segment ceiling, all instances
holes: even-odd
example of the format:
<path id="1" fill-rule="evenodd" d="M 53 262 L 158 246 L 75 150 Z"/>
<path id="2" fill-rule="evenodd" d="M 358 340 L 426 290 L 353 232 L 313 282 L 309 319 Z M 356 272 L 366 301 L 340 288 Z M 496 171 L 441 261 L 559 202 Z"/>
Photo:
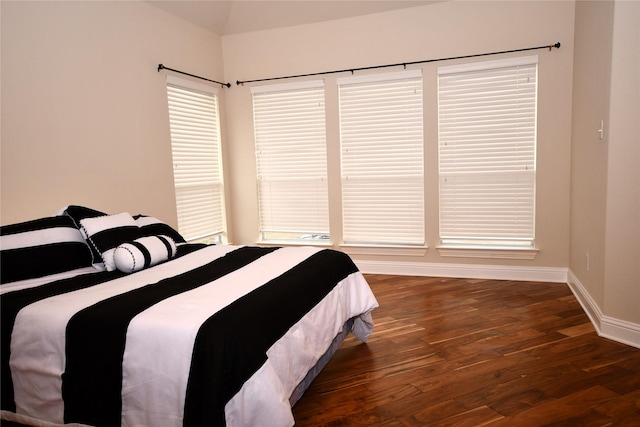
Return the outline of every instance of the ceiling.
<path id="1" fill-rule="evenodd" d="M 220 35 L 226 35 L 300 25 L 352 17 L 423 5 L 433 3 L 433 0 L 148 0 L 149 3 L 170 13 Z"/>

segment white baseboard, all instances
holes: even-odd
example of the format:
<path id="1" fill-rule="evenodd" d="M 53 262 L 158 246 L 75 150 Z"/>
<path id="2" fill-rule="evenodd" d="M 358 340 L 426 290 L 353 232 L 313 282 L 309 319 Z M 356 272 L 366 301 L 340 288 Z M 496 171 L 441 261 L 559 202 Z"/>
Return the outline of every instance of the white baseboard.
<path id="1" fill-rule="evenodd" d="M 562 283 L 567 283 L 567 268 L 509 266 L 472 264 L 433 263 L 415 262 L 396 262 L 353 260 L 363 273 L 376 274 L 409 275 L 420 276 L 463 278 L 506 280 L 540 281 Z"/>
<path id="2" fill-rule="evenodd" d="M 604 315 L 599 307 L 594 301 L 576 276 L 568 268 L 534 267 L 464 264 L 405 262 L 396 262 L 353 260 L 363 273 L 374 274 L 382 274 L 418 276 L 510 280 L 541 281 L 567 284 L 579 302 L 600 336 L 634 347 L 640 348 L 640 325 Z"/>
<path id="3" fill-rule="evenodd" d="M 604 315 L 599 307 L 591 297 L 575 274 L 569 270 L 568 273 L 568 285 L 582 306 L 600 336 L 608 338 L 640 349 L 640 324 L 629 322 Z"/>
<path id="4" fill-rule="evenodd" d="M 607 316 L 603 316 L 601 326 L 600 335 L 607 338 L 635 347 L 640 349 L 640 325 L 613 318 Z"/>
<path id="5" fill-rule="evenodd" d="M 601 335 L 601 319 L 603 318 L 603 314 L 599 306 L 595 302 L 578 279 L 570 269 L 568 272 L 568 278 L 567 282 L 572 292 L 582 307 L 594 326 L 598 334 Z"/>

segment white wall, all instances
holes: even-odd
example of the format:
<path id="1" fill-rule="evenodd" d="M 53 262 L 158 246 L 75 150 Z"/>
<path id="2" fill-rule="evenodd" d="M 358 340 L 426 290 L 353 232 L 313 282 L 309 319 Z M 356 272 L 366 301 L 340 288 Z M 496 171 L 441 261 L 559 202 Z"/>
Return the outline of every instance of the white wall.
<path id="1" fill-rule="evenodd" d="M 640 3 L 625 1 L 581 1 L 576 2 L 576 29 L 575 36 L 572 155 L 570 276 L 569 282 L 601 334 L 640 347 L 640 224 L 640 99 Z M 598 133 L 600 120 L 604 120 L 604 134 L 601 140 Z"/>
<path id="2" fill-rule="evenodd" d="M 33 2 L 1 1 L 2 56 L 1 201 L 1 220 L 3 224 L 50 215 L 66 204 L 82 204 L 112 213 L 124 211 L 152 214 L 176 225 L 176 217 L 164 72 L 156 72 L 158 64 L 217 79 L 222 77 L 222 58 L 220 37 L 168 14 L 144 2 L 78 1 Z"/>
<path id="3" fill-rule="evenodd" d="M 571 173 L 572 177 L 571 196 L 572 205 L 571 226 L 571 247 L 570 266 L 573 273 L 579 275 L 583 285 L 597 304 L 603 307 L 604 299 L 604 253 L 606 202 L 608 144 L 610 133 L 608 129 L 601 141 L 598 132 L 600 121 L 609 117 L 609 104 L 611 51 L 613 20 L 613 2 L 605 1 L 578 1 L 576 5 L 576 12 L 574 70 L 572 153 Z M 606 120 L 607 129 L 610 123 Z M 590 262 L 587 267 L 587 256 Z"/>
<path id="4" fill-rule="evenodd" d="M 605 289 L 604 310 L 605 315 L 615 319 L 622 319 L 640 325 L 640 112 L 640 2 L 616 1 L 614 10 L 609 121 L 609 141 L 607 184 L 606 236 L 605 241 Z M 640 338 L 640 327 L 637 334 Z"/>
<path id="5" fill-rule="evenodd" d="M 438 217 L 436 69 L 442 62 L 422 65 L 424 79 L 425 105 L 426 232 L 429 248 L 424 256 L 392 256 L 356 255 L 355 259 L 382 262 L 487 264 L 532 267 L 567 267 L 569 260 L 569 228 L 571 113 L 574 2 L 527 2 L 455 1 L 330 22 L 223 37 L 225 77 L 230 80 L 246 80 L 421 60 L 546 45 L 561 42 L 562 48 L 550 52 L 546 49 L 519 55 L 539 54 L 539 85 L 537 219 L 536 242 L 541 251 L 534 261 L 496 259 L 444 258 L 435 249 L 438 239 Z M 254 243 L 258 237 L 258 225 L 250 84 L 227 90 L 227 148 L 230 160 L 230 183 L 232 219 L 231 238 L 236 243 Z M 325 78 L 327 98 L 329 173 L 331 221 L 335 224 L 340 222 L 339 144 L 337 124 L 337 92 L 334 74 Z M 340 226 L 331 230 L 334 245 L 341 243 Z"/>

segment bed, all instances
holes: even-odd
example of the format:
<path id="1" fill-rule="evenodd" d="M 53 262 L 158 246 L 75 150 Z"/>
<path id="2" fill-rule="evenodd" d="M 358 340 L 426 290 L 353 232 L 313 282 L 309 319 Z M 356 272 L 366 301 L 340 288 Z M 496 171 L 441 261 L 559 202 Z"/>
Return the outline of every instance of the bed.
<path id="1" fill-rule="evenodd" d="M 371 313 L 377 306 L 375 296 L 351 259 L 342 252 L 314 247 L 266 247 L 186 243 L 177 231 L 155 217 L 122 213 L 110 215 L 82 206 L 67 206 L 53 216 L 0 227 L 1 393 L 2 419 L 27 423 L 77 424 L 96 426 L 257 426 L 293 426 L 292 406 L 349 332 L 365 343 L 373 328 Z"/>

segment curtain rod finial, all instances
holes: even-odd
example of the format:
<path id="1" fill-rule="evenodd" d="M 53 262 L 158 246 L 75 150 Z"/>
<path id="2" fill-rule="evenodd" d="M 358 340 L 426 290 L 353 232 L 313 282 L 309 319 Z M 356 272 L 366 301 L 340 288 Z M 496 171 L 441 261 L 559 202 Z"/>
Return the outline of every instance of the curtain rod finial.
<path id="1" fill-rule="evenodd" d="M 160 70 L 164 69 L 164 65 L 163 64 L 159 64 L 157 70 L 159 73 L 160 71 Z"/>

